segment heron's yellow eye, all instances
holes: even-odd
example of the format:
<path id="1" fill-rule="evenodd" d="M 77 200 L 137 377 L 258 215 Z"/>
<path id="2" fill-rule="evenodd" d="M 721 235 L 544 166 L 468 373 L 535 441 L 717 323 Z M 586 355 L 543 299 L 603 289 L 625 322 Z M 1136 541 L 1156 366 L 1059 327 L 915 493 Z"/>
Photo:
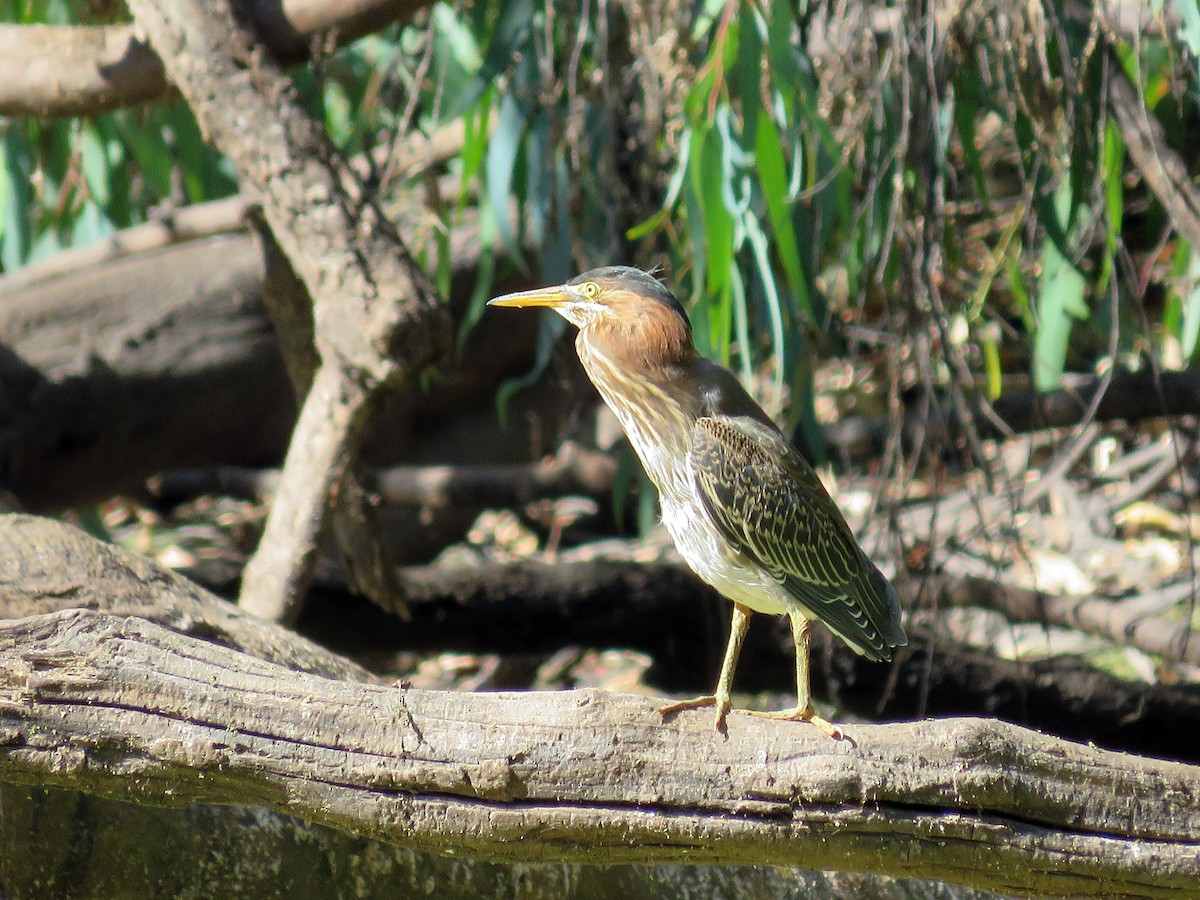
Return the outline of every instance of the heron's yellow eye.
<path id="1" fill-rule="evenodd" d="M 582 294 L 588 299 L 593 299 L 599 294 L 599 286 L 593 282 L 587 282 L 582 287 Z"/>

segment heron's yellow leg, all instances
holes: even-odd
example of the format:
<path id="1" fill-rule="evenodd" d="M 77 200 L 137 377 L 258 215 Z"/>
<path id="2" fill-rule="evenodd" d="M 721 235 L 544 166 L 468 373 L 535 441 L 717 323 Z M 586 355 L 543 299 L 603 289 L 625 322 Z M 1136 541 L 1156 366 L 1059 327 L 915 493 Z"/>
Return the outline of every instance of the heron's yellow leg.
<path id="1" fill-rule="evenodd" d="M 734 673 L 749 626 L 752 609 L 735 602 L 730 634 L 715 694 L 702 696 L 687 700 L 660 706 L 660 715 L 666 716 L 682 710 L 710 706 L 715 706 L 715 727 L 719 730 L 723 727 L 726 716 L 731 706 L 731 692 Z"/>
<path id="2" fill-rule="evenodd" d="M 789 613 L 795 647 L 796 663 L 797 703 L 793 709 L 776 712 L 762 712 L 752 711 L 753 714 L 771 718 L 810 722 L 834 739 L 841 740 L 847 736 L 841 727 L 826 720 L 816 714 L 811 703 L 810 674 L 809 668 L 811 623 L 807 618 L 798 612 L 793 611 Z"/>

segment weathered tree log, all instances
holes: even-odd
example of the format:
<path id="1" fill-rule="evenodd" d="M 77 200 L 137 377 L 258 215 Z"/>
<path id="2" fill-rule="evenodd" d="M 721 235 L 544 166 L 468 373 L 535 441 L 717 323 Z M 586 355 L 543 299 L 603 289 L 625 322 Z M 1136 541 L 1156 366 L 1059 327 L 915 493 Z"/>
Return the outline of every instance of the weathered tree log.
<path id="1" fill-rule="evenodd" d="M 406 625 L 334 584 L 319 580 L 300 627 L 323 645 L 368 659 L 401 651 L 552 654 L 568 646 L 631 648 L 649 653 L 655 662 L 647 677 L 658 690 L 694 694 L 713 688 L 728 627 L 729 605 L 680 565 L 596 560 L 591 562 L 491 564 L 470 569 L 408 568 L 401 572 L 414 619 Z M 812 674 L 816 695 L 865 718 L 894 720 L 924 715 L 988 715 L 1103 747 L 1199 763 L 1200 689 L 1186 685 L 1147 685 L 1119 680 L 1070 657 L 1014 663 L 917 630 L 910 648 L 891 666 L 868 663 L 819 628 Z M 181 632 L 211 639 L 293 667 L 324 671 L 294 657 L 276 657 L 264 650 L 275 631 L 236 613 L 227 603 L 150 564 L 53 520 L 13 515 L 0 517 L 0 619 L 78 607 L 146 617 Z M 782 622 L 756 616 L 736 682 L 741 690 L 791 692 L 794 674 L 790 633 Z M 215 588 L 236 596 L 236 569 L 201 567 L 202 574 L 221 577 Z M 144 578 L 154 588 L 138 588 L 130 579 Z"/>
<path id="2" fill-rule="evenodd" d="M 235 651 L 176 634 L 141 619 L 73 610 L 0 623 L 0 777 L 152 803 L 250 802 L 416 848 L 509 860 L 690 861 L 834 868 L 943 879 L 997 890 L 1047 896 L 1168 897 L 1195 888 L 1200 871 L 1200 769 L 1077 746 L 1005 724 L 969 719 L 851 728 L 852 741 L 834 742 L 810 727 L 740 715 L 731 716 L 726 734 L 717 733 L 702 710 L 662 724 L 652 700 L 592 691 L 482 695 L 404 690 L 297 674 Z"/>
<path id="3" fill-rule="evenodd" d="M 141 493 L 146 477 L 161 471 L 192 466 L 278 464 L 296 417 L 296 406 L 262 300 L 264 261 L 259 243 L 249 234 L 240 233 L 177 244 L 120 258 L 5 292 L 0 307 L 0 483 L 32 511 L 54 510 L 100 500 L 124 492 Z M 481 408 L 477 425 L 495 459 L 519 460 L 531 450 L 525 416 L 513 414 L 509 437 L 502 436 L 492 407 L 495 388 L 503 379 L 528 370 L 537 322 L 498 322 L 486 317 L 468 339 L 464 354 L 470 365 L 450 364 L 431 391 L 409 390 L 382 411 L 372 454 L 382 462 L 393 461 L 402 442 L 410 459 L 453 459 L 448 448 L 470 449 L 459 440 L 439 438 L 437 429 L 410 424 L 415 419 Z M 463 308 L 475 284 L 476 230 L 468 222 L 452 234 L 452 305 Z M 528 410 L 535 397 L 516 397 L 517 410 Z M 506 278 L 497 289 L 517 289 L 524 282 Z"/>
<path id="4" fill-rule="evenodd" d="M 21 290 L 0 304 L 0 482 L 31 509 L 49 509 L 101 498 L 133 487 L 150 473 L 179 464 L 179 458 L 239 457 L 246 462 L 276 458 L 295 417 L 295 406 L 261 300 L 262 258 L 254 240 L 245 235 L 190 242 L 109 263 Z M 234 402 L 234 385 L 255 384 L 255 392 L 240 391 L 245 402 Z"/>
<path id="5" fill-rule="evenodd" d="M 0 25 L 0 59 L 4 76 L 0 77 L 0 115 L 49 117 L 88 115 L 176 96 L 157 54 L 141 39 L 133 25 L 100 26 Z M 279 2 L 245 0 L 238 5 L 279 61 L 286 63 L 302 62 L 310 56 L 312 40 L 331 35 L 339 44 L 345 44 L 429 5 L 428 0 L 349 0 L 337 3 L 290 0 Z"/>
<path id="6" fill-rule="evenodd" d="M 95 539 L 77 529 L 49 519 L 20 515 L 0 515 L 0 619 L 15 619 L 62 609 L 79 608 L 144 618 L 183 634 L 214 642 L 289 668 L 334 678 L 373 682 L 379 679 L 355 663 L 288 630 L 275 627 L 245 613 L 186 578 L 158 566 L 143 557 Z"/>
<path id="7" fill-rule="evenodd" d="M 729 627 L 730 605 L 680 565 L 597 560 L 592 562 L 489 564 L 470 569 L 406 568 L 403 575 L 413 621 L 403 629 L 372 607 L 325 582 L 317 587 L 300 628 L 322 643 L 344 650 L 447 649 L 476 653 L 553 652 L 565 646 L 626 647 L 648 653 L 655 663 L 646 676 L 658 689 L 690 695 L 713 689 Z M 815 628 L 812 678 L 815 695 L 865 718 L 892 720 L 928 715 L 987 715 L 1109 748 L 1200 763 L 1200 686 L 1149 684 L 1121 680 L 1070 656 L 1017 662 L 1004 660 L 920 628 L 910 634 L 911 643 L 890 666 L 865 661 L 822 628 Z M 791 692 L 794 686 L 793 647 L 786 623 L 763 615 L 754 617 L 735 685 L 741 690 Z M 900 583 L 903 604 L 911 604 L 917 586 Z"/>

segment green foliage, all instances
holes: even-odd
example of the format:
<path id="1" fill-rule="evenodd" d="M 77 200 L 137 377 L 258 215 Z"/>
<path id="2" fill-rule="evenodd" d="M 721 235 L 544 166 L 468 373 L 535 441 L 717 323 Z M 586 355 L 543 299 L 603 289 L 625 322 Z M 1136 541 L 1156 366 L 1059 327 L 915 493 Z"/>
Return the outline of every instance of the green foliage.
<path id="1" fill-rule="evenodd" d="M 665 276 L 689 306 L 701 351 L 733 366 L 776 414 L 801 425 L 817 448 L 812 368 L 825 354 L 927 343 L 963 364 L 935 367 L 940 384 L 998 397 L 1016 368 L 1050 388 L 1068 371 L 1096 366 L 1109 354 L 1174 341 L 1189 362 L 1200 344 L 1200 258 L 1142 182 L 1105 107 L 1107 83 L 1118 74 L 1103 33 L 1062 0 L 1036 2 L 991 32 L 965 10 L 933 44 L 908 4 L 828 4 L 790 0 L 715 0 L 645 5 L 682 29 L 656 89 L 627 4 L 530 0 L 488 0 L 470 4 L 438 3 L 416 17 L 294 71 L 300 95 L 340 150 L 372 160 L 372 184 L 388 202 L 413 184 L 392 170 L 393 146 L 405 134 L 462 122 L 464 141 L 447 170 L 459 180 L 453 195 L 436 198 L 431 239 L 414 241 L 416 253 L 443 289 L 448 288 L 450 236 L 465 210 L 479 208 L 480 273 L 460 333 L 477 322 L 498 271 L 533 258 L 539 281 L 559 281 L 586 264 L 670 262 Z M 237 189 L 230 165 L 204 143 L 186 106 L 174 103 L 76 121 L 4 121 L 2 128 L 0 263 L 6 271 L 145 220 L 154 208 L 222 197 Z M 1154 9 L 1177 13 L 1177 31 L 1157 27 L 1118 47 L 1116 58 L 1175 149 L 1187 150 L 1200 117 L 1200 17 L 1192 0 L 1161 0 Z M 90 7 L 65 0 L 0 0 L 0 18 L 16 23 L 86 21 Z M 540 359 L 547 362 L 559 325 L 547 324 Z M 655 103 L 664 111 L 657 130 L 639 131 Z M 965 342 L 942 340 L 958 321 L 967 323 Z M 878 12 L 900 13 L 893 30 L 880 30 Z M 955 384 L 964 367 L 979 384 Z"/>

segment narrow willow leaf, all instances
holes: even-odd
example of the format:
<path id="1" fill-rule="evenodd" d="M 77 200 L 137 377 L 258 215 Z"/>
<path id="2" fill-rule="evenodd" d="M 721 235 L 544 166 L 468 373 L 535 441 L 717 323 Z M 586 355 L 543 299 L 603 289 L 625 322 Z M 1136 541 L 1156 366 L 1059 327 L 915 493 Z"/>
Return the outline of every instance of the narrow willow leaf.
<path id="1" fill-rule="evenodd" d="M 985 89 L 974 58 L 970 56 L 971 64 L 958 67 L 958 71 L 953 75 L 954 93 L 954 124 L 959 136 L 965 161 L 975 184 L 976 193 L 985 211 L 989 208 L 989 194 L 986 175 L 976 140 L 976 129 Z"/>
<path id="2" fill-rule="evenodd" d="M 715 129 L 694 132 L 692 153 L 693 167 L 693 186 L 703 220 L 704 248 L 707 263 L 708 289 L 713 296 L 725 295 L 734 258 L 734 235 L 733 222 L 726 205 L 724 195 L 727 170 L 721 147 L 721 139 Z"/>
<path id="3" fill-rule="evenodd" d="M 764 292 L 772 339 L 773 351 L 780 363 L 776 365 L 773 378 L 774 404 L 776 408 L 782 407 L 785 375 L 783 360 L 787 358 L 790 350 L 785 337 L 783 304 L 770 261 L 767 238 L 754 216 L 748 216 L 745 222 L 747 238 Z"/>
<path id="4" fill-rule="evenodd" d="M 752 380 L 754 359 L 753 346 L 750 335 L 749 320 L 745 287 L 740 269 L 734 268 L 730 282 L 733 320 L 733 329 L 738 344 L 741 380 L 749 389 Z"/>
<path id="5" fill-rule="evenodd" d="M 509 206 L 516 162 L 525 128 L 525 114 L 514 95 L 508 94 L 501 101 L 494 131 L 488 147 L 486 166 L 486 174 L 488 205 L 494 219 L 497 233 L 513 257 L 518 259 L 520 254 L 512 228 Z"/>
<path id="6" fill-rule="evenodd" d="M 1197 346 L 1200 341 L 1200 252 L 1192 246 L 1184 281 L 1187 290 L 1182 294 L 1183 308 L 1183 316 L 1181 340 L 1182 351 L 1184 360 L 1189 361 L 1195 357 Z"/>
<path id="7" fill-rule="evenodd" d="M 511 68 L 519 46 L 527 42 L 534 11 L 534 0 L 513 0 L 506 4 L 478 71 L 465 89 L 457 97 L 450 97 L 443 114 L 445 121 L 457 119 L 476 104 L 485 91 L 493 87 L 500 76 Z M 478 4 L 482 9 L 487 4 Z"/>
<path id="8" fill-rule="evenodd" d="M 104 206 L 108 204 L 111 198 L 110 184 L 111 174 L 105 142 L 98 129 L 93 123 L 87 123 L 82 127 L 80 137 L 81 167 L 90 196 L 97 204 Z"/>
<path id="9" fill-rule="evenodd" d="M 1042 271 L 1038 307 L 1038 320 L 1033 349 L 1033 372 L 1035 387 L 1039 390 L 1051 390 L 1060 386 L 1073 322 L 1089 315 L 1084 296 L 1086 283 L 1083 275 L 1052 236 L 1048 227 L 1042 243 Z M 1068 178 L 1060 181 L 1054 197 L 1054 214 L 1059 223 L 1070 221 L 1072 217 L 1072 185 Z"/>
<path id="10" fill-rule="evenodd" d="M 778 131 L 768 115 L 759 116 L 755 145 L 757 169 L 770 221 L 775 237 L 775 248 L 781 261 L 790 288 L 802 311 L 811 313 L 809 293 L 800 257 L 798 241 L 791 215 L 791 207 L 788 201 L 788 182 L 785 159 Z"/>
<path id="11" fill-rule="evenodd" d="M 121 114 L 117 121 L 121 139 L 129 149 L 153 195 L 154 201 L 161 201 L 171 196 L 174 162 L 161 130 L 144 123 L 133 122 L 128 114 Z"/>
<path id="12" fill-rule="evenodd" d="M 467 336 L 480 319 L 486 307 L 486 302 L 490 298 L 495 278 L 496 264 L 495 241 L 495 218 L 485 209 L 479 219 L 479 260 L 476 269 L 476 279 L 459 327 L 456 342 L 456 350 L 460 353 Z"/>
<path id="13" fill-rule="evenodd" d="M 1001 396 L 1003 384 L 999 345 L 991 328 L 986 327 L 979 330 L 979 344 L 983 355 L 986 378 L 986 390 L 989 400 L 994 401 Z"/>

